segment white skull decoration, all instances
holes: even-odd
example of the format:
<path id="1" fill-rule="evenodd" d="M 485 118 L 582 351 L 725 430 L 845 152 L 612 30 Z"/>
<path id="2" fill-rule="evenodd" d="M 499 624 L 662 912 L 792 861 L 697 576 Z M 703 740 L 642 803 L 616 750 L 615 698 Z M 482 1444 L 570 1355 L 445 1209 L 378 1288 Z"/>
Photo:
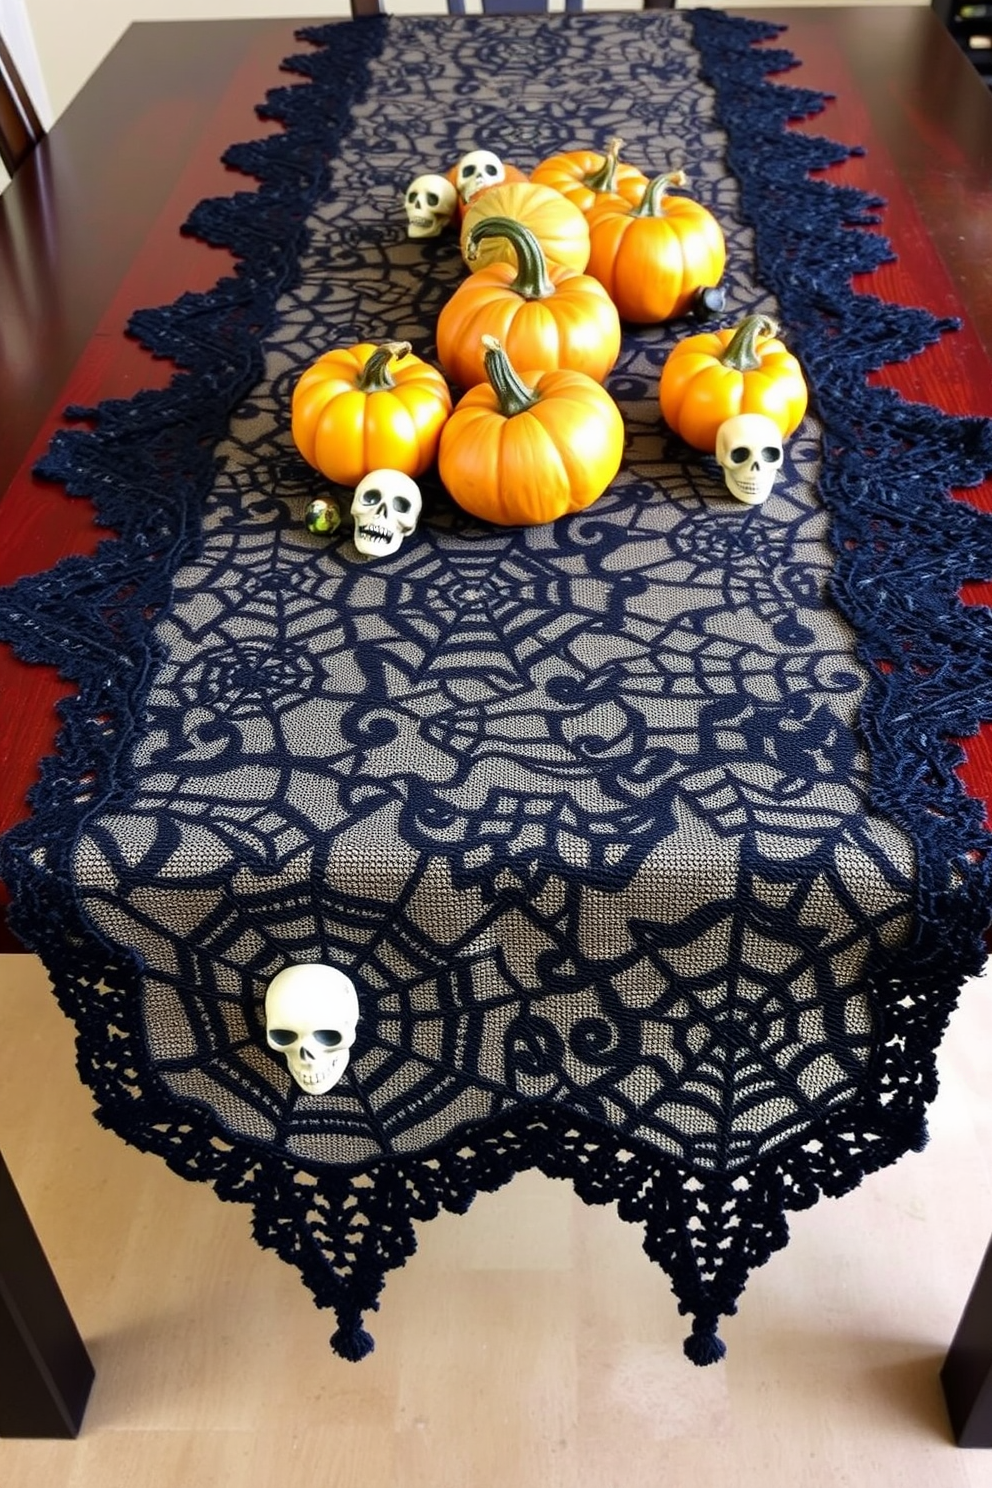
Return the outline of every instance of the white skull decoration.
<path id="1" fill-rule="evenodd" d="M 727 420 L 719 426 L 716 438 L 716 458 L 722 469 L 728 490 L 739 500 L 750 505 L 760 504 L 768 498 L 783 461 L 783 444 L 781 431 L 772 419 L 760 414 L 741 414 Z"/>
<path id="2" fill-rule="evenodd" d="M 415 530 L 422 509 L 422 497 L 416 482 L 403 472 L 390 469 L 377 469 L 365 476 L 355 490 L 351 510 L 354 521 L 354 543 L 359 552 L 368 556 L 385 556 L 396 552 L 404 539 Z"/>
<path id="3" fill-rule="evenodd" d="M 465 154 L 458 163 L 456 171 L 456 184 L 459 197 L 466 203 L 482 189 L 499 184 L 505 180 L 505 172 L 501 159 L 491 151 L 477 148 Z"/>
<path id="4" fill-rule="evenodd" d="M 407 233 L 410 238 L 425 238 L 438 236 L 452 219 L 457 206 L 458 196 L 455 186 L 446 177 L 435 174 L 425 174 L 414 179 L 406 191 L 404 202 L 408 223 Z"/>
<path id="5" fill-rule="evenodd" d="M 351 1048 L 355 1040 L 359 1011 L 357 994 L 353 983 L 338 969 L 322 963 L 290 965 L 278 973 L 268 987 L 264 1001 L 268 1045 L 285 1055 L 290 1075 L 307 1094 L 322 1094 L 334 1086 L 342 1076 L 349 1062 Z"/>

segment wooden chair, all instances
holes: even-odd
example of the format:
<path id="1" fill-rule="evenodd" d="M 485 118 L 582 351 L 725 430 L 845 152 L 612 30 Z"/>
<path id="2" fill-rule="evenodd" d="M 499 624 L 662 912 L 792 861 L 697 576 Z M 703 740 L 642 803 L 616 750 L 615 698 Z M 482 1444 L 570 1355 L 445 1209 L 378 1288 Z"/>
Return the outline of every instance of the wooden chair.
<path id="1" fill-rule="evenodd" d="M 992 0 L 932 0 L 931 6 L 976 70 L 988 86 L 992 88 Z"/>
<path id="2" fill-rule="evenodd" d="M 548 0 L 481 0 L 483 13 L 501 15 L 546 13 L 549 9 Z M 390 7 L 388 0 L 351 0 L 352 17 L 369 16 L 388 13 Z M 647 10 L 665 10 L 674 8 L 674 0 L 642 0 L 642 9 Z M 447 13 L 453 16 L 466 15 L 465 0 L 447 0 Z M 564 9 L 569 13 L 583 12 L 585 0 L 564 0 Z"/>
<path id="3" fill-rule="evenodd" d="M 0 159 L 11 177 L 45 132 L 7 46 L 0 36 Z"/>

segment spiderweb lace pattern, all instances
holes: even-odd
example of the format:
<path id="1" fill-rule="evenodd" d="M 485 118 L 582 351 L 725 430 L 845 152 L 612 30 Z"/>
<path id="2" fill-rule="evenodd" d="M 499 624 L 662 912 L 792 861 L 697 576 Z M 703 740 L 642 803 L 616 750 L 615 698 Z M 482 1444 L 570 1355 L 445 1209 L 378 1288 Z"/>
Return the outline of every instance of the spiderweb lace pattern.
<path id="1" fill-rule="evenodd" d="M 256 1237 L 298 1267 L 319 1304 L 336 1310 L 335 1350 L 356 1359 L 372 1347 L 362 1317 L 415 1246 L 415 1224 L 535 1166 L 636 1222 L 694 1326 L 685 1351 L 699 1364 L 720 1356 L 717 1320 L 734 1309 L 749 1272 L 786 1241 L 786 1212 L 843 1191 L 924 1139 L 935 1049 L 962 976 L 977 968 L 989 889 L 982 815 L 955 783 L 953 743 L 991 712 L 986 615 L 954 605 L 960 583 L 992 573 L 989 520 L 942 496 L 992 469 L 990 429 L 865 387 L 868 370 L 921 349 L 949 326 L 850 292 L 850 275 L 882 261 L 874 199 L 808 177 L 846 150 L 785 128 L 823 106 L 820 96 L 764 81 L 792 59 L 752 44 L 775 29 L 698 10 L 686 15 L 534 19 L 514 33 L 469 21 L 450 56 L 430 23 L 395 21 L 307 30 L 311 50 L 288 63 L 307 80 L 266 100 L 287 132 L 229 153 L 261 188 L 199 207 L 188 230 L 239 252 L 239 273 L 210 292 L 134 316 L 134 334 L 187 369 L 168 390 L 86 412 L 96 430 L 58 436 L 42 467 L 123 534 L 97 554 L 4 594 L 0 625 L 26 657 L 59 661 L 81 686 L 27 822 L 2 844 L 21 936 L 43 954 L 80 1035 L 80 1067 L 106 1124 L 225 1197 L 253 1204 Z M 306 533 L 303 509 L 325 486 L 293 451 L 285 415 L 295 376 L 330 344 L 404 337 L 430 359 L 436 314 L 465 273 L 453 237 L 412 243 L 396 210 L 403 184 L 481 142 L 526 167 L 580 132 L 584 98 L 588 134 L 623 133 L 629 158 L 685 164 L 728 236 L 728 318 L 759 309 L 780 317 L 811 378 L 814 411 L 788 446 L 785 478 L 766 507 L 745 512 L 723 494 L 716 469 L 660 430 L 654 387 L 680 324 L 630 334 L 610 382 L 629 432 L 622 475 L 594 508 L 550 527 L 498 530 L 470 521 L 428 478 L 423 526 L 393 559 L 363 563 L 345 532 L 329 544 Z M 327 1096 L 304 1096 L 264 1041 L 266 982 L 288 962 L 340 964 L 358 985 L 363 1014 L 348 1074 Z M 403 57 L 403 94 L 384 85 Z"/>

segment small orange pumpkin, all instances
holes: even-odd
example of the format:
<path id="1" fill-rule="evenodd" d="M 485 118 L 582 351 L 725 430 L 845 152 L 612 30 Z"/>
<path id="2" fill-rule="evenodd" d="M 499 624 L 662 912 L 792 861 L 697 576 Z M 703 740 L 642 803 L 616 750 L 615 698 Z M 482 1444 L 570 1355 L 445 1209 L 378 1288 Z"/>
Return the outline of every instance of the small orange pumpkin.
<path id="1" fill-rule="evenodd" d="M 579 370 L 601 382 L 616 363 L 622 342 L 618 312 L 602 285 L 590 276 L 546 262 L 538 241 L 521 222 L 495 216 L 478 222 L 469 234 L 466 250 L 470 257 L 480 243 L 493 236 L 504 238 L 514 250 L 518 268 L 500 261 L 466 279 L 443 307 L 437 323 L 437 356 L 449 379 L 465 389 L 485 380 L 483 334 L 497 338 L 513 365 L 548 370 L 563 367 Z"/>
<path id="2" fill-rule="evenodd" d="M 778 326 L 764 315 L 750 315 L 736 327 L 698 333 L 680 340 L 671 351 L 663 367 L 659 385 L 659 403 L 662 414 L 669 426 L 694 448 L 714 452 L 718 427 L 727 419 L 743 413 L 762 414 L 773 420 L 785 438 L 796 430 L 805 413 L 809 396 L 800 364 L 777 337 Z"/>
<path id="3" fill-rule="evenodd" d="M 562 193 L 586 215 L 593 209 L 608 202 L 615 205 L 640 205 L 648 185 L 648 177 L 636 167 L 618 159 L 624 142 L 618 137 L 611 140 L 606 155 L 586 149 L 560 152 L 541 161 L 531 174 L 530 179 L 536 183 L 548 185 Z"/>
<path id="4" fill-rule="evenodd" d="M 515 265 L 515 252 L 507 240 L 495 237 L 480 245 L 474 259 L 469 260 L 466 254 L 466 244 L 473 228 L 482 220 L 492 217 L 510 218 L 523 223 L 537 239 L 548 262 L 582 272 L 586 269 L 590 249 L 589 226 L 581 211 L 553 188 L 526 181 L 490 187 L 471 200 L 462 225 L 461 248 L 467 265 L 474 273 L 501 259 Z"/>
<path id="5" fill-rule="evenodd" d="M 374 469 L 389 467 L 416 478 L 435 460 L 441 429 L 451 411 L 451 395 L 442 373 L 412 354 L 409 342 L 381 344 L 363 343 L 327 352 L 302 373 L 294 388 L 291 411 L 292 436 L 302 456 L 329 480 L 353 487 Z"/>
<path id="6" fill-rule="evenodd" d="M 588 270 L 606 286 L 623 319 L 643 325 L 686 314 L 698 289 L 718 284 L 725 266 L 726 254 L 723 232 L 713 215 L 701 204 L 687 197 L 668 194 L 668 186 L 685 186 L 687 178 L 681 170 L 654 177 L 639 206 L 620 207 L 607 202 L 590 212 L 590 254 Z"/>
<path id="7" fill-rule="evenodd" d="M 566 370 L 517 373 L 496 338 L 486 337 L 485 367 L 487 380 L 470 389 L 460 400 L 442 432 L 438 458 L 441 480 L 455 501 L 473 515 L 501 525 L 531 525 L 548 522 L 588 506 L 602 494 L 619 469 L 624 447 L 624 424 L 617 405 L 601 385 L 581 372 Z"/>

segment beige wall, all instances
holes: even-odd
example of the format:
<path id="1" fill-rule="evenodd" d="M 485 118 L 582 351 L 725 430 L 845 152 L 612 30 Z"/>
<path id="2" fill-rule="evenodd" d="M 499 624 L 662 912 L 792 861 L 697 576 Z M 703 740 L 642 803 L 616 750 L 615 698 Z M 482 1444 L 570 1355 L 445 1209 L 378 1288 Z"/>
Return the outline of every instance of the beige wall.
<path id="1" fill-rule="evenodd" d="M 71 99 L 132 22 L 184 19 L 205 19 L 281 15 L 294 19 L 348 14 L 350 0 L 268 0 L 24 0 L 55 116 L 62 112 Z"/>

